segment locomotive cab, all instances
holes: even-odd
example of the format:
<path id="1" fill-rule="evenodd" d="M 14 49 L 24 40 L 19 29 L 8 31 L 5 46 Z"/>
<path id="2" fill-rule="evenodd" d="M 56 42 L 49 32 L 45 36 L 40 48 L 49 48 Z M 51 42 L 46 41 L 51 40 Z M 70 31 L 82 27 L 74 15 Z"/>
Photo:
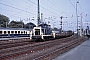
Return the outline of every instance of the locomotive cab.
<path id="1" fill-rule="evenodd" d="M 33 39 L 48 39 L 53 37 L 52 30 L 50 26 L 50 25 L 45 24 L 41 24 L 38 26 L 33 28 L 33 30 L 30 35 L 30 38 Z"/>

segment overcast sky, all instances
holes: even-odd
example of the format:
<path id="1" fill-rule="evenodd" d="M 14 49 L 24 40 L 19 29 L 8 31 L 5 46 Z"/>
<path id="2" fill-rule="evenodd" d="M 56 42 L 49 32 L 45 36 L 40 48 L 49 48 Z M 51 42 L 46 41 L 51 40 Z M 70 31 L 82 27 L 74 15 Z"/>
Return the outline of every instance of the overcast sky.
<path id="1" fill-rule="evenodd" d="M 77 26 L 76 11 L 76 5 L 77 3 L 78 17 L 79 15 L 78 19 L 80 23 L 81 19 L 81 12 L 82 14 L 83 27 L 86 28 L 86 25 L 89 25 L 90 27 L 90 23 L 89 24 L 85 24 L 85 22 L 90 22 L 90 4 L 90 0 L 40 0 L 40 13 L 43 13 L 43 21 L 47 23 L 49 21 L 53 29 L 53 27 L 61 28 L 60 27 L 60 17 L 63 16 L 64 18 L 62 19 L 63 25 L 63 29 L 65 30 L 69 30 L 71 29 L 75 31 Z M 17 21 L 23 20 L 24 23 L 33 22 L 33 23 L 37 24 L 37 0 L 0 0 L 0 14 L 2 14 L 8 17 L 9 17 L 10 21 L 14 20 Z M 78 1 L 79 3 L 76 2 Z M 32 20 L 33 19 L 35 20 Z M 79 25 L 80 27 L 80 24 Z"/>

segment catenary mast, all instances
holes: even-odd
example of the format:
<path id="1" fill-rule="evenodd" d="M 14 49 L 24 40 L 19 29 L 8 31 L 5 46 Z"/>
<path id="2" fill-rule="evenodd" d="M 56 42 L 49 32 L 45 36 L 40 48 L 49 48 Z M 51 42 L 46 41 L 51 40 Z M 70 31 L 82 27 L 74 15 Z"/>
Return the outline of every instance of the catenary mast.
<path id="1" fill-rule="evenodd" d="M 40 11 L 39 0 L 38 1 L 38 15 L 37 19 L 38 21 L 37 25 L 41 24 L 40 23 Z"/>

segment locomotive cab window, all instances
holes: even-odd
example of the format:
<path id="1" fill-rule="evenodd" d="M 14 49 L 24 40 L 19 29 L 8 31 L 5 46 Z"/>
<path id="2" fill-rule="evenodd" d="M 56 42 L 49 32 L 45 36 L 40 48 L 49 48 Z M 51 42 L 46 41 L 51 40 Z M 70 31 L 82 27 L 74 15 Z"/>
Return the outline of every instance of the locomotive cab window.
<path id="1" fill-rule="evenodd" d="M 44 29 L 42 29 L 43 34 L 44 33 Z"/>
<path id="2" fill-rule="evenodd" d="M 2 34 L 2 31 L 0 31 L 0 34 Z"/>
<path id="3" fill-rule="evenodd" d="M 45 35 L 46 31 L 45 30 L 47 29 L 42 29 L 42 31 Z"/>
<path id="4" fill-rule="evenodd" d="M 35 35 L 40 35 L 40 29 L 35 29 Z"/>

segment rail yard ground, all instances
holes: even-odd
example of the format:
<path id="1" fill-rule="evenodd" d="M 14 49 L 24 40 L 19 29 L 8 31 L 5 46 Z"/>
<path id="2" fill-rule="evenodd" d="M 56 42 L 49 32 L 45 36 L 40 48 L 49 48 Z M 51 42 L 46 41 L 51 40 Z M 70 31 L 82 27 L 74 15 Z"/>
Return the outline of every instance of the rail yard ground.
<path id="1" fill-rule="evenodd" d="M 66 52 L 79 45 L 83 42 L 87 40 L 88 38 L 86 36 L 78 37 L 78 39 L 76 35 L 71 36 L 66 38 L 57 39 L 43 42 L 32 42 L 28 39 L 23 39 L 15 41 L 17 40 L 15 40 L 11 41 L 13 40 L 7 41 L 0 41 L 0 60 L 51 60 L 55 58 L 60 55 L 61 55 Z"/>
<path id="2" fill-rule="evenodd" d="M 72 49 L 69 51 L 59 56 L 52 60 L 90 60 L 90 37 L 89 39 L 77 47 Z"/>

